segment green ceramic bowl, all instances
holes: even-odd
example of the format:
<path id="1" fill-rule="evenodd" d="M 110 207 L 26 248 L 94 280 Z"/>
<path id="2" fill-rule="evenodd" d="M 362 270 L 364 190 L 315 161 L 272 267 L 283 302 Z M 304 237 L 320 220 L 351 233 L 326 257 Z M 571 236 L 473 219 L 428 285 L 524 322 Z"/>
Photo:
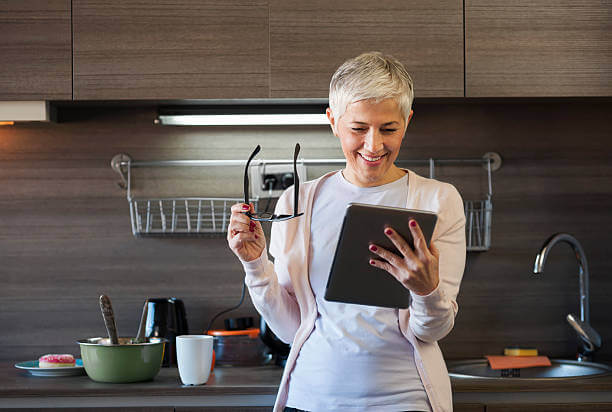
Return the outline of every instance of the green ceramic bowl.
<path id="1" fill-rule="evenodd" d="M 81 356 L 86 373 L 92 380 L 100 382 L 119 383 L 135 382 L 151 380 L 156 376 L 161 367 L 166 339 L 162 338 L 146 338 L 145 343 L 131 344 L 132 338 L 119 338 L 119 345 L 109 345 L 109 338 L 94 338 L 78 340 L 81 352 Z"/>

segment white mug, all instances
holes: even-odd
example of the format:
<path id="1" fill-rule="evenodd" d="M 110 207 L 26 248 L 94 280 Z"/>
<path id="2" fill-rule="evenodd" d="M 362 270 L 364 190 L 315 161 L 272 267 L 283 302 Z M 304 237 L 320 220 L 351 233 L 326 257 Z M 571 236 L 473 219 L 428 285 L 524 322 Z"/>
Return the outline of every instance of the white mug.
<path id="1" fill-rule="evenodd" d="M 207 335 L 182 335 L 176 337 L 177 362 L 180 378 L 184 385 L 200 385 L 207 382 L 211 371 L 212 356 L 213 350 L 213 336 Z"/>

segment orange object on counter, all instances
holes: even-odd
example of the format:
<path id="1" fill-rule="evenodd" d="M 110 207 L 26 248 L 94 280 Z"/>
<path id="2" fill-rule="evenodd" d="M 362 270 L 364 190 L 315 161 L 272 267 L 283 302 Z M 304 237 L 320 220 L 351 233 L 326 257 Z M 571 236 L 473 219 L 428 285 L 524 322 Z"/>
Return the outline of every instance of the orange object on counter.
<path id="1" fill-rule="evenodd" d="M 216 336 L 247 336 L 252 339 L 259 338 L 260 332 L 260 328 L 247 328 L 249 329 L 235 330 L 230 331 L 226 330 L 210 330 L 206 333 L 209 335 Z"/>
<path id="2" fill-rule="evenodd" d="M 486 356 L 492 369 L 498 370 L 499 369 L 514 369 L 543 366 L 551 366 L 551 362 L 547 356 L 508 356 L 486 355 Z"/>

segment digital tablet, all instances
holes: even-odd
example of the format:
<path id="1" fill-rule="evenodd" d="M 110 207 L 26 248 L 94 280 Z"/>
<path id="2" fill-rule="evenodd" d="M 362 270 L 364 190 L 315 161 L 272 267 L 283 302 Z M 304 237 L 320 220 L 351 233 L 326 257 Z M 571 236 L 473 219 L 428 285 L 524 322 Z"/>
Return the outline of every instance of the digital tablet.
<path id="1" fill-rule="evenodd" d="M 369 265 L 370 258 L 382 259 L 367 249 L 371 243 L 376 244 L 399 255 L 398 251 L 384 232 L 385 227 L 390 226 L 414 248 L 413 239 L 408 224 L 410 217 L 416 220 L 429 244 L 437 219 L 436 214 L 432 212 L 354 203 L 350 203 L 346 210 L 340 236 L 337 245 L 327 284 L 324 298 L 329 301 L 405 309 L 410 306 L 410 292 L 394 277 L 385 270 Z"/>

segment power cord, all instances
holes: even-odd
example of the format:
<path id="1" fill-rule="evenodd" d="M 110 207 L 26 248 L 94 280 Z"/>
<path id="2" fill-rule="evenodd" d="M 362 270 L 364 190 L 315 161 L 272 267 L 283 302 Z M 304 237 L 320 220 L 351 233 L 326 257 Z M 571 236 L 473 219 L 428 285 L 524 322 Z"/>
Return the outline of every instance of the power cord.
<path id="1" fill-rule="evenodd" d="M 210 329 L 214 321 L 220 316 L 224 314 L 234 310 L 240 307 L 244 300 L 245 296 L 246 289 L 246 285 L 243 281 L 242 291 L 240 300 L 238 304 L 228 309 L 223 310 L 215 315 L 213 317 L 207 326 L 205 331 L 204 334 L 206 335 Z"/>

